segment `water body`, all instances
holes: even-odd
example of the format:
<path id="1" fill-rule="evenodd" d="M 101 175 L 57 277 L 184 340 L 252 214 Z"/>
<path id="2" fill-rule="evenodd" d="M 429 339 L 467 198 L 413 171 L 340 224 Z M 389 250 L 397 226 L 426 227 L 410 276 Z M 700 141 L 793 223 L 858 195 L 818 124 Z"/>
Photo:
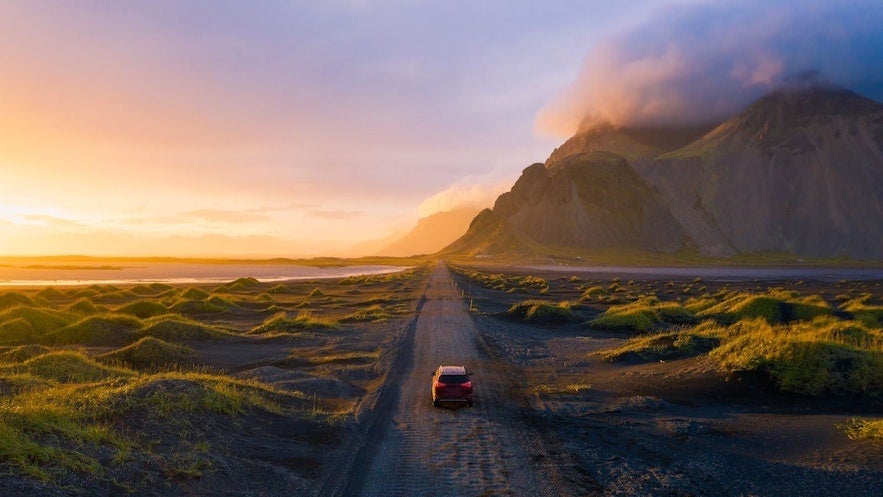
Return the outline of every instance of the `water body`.
<path id="1" fill-rule="evenodd" d="M 331 278 L 341 278 L 354 275 L 381 274 L 401 271 L 408 268 L 400 266 L 368 265 L 339 267 L 319 267 L 291 265 L 232 264 L 167 263 L 134 263 L 130 265 L 62 268 L 47 266 L 37 268 L 15 267 L 0 267 L 0 286 L 62 286 L 104 284 L 120 285 L 148 283 L 184 284 L 225 283 L 241 277 L 253 277 L 262 282 Z"/>
<path id="2" fill-rule="evenodd" d="M 567 266 L 535 265 L 524 267 L 530 270 L 551 271 L 577 275 L 594 275 L 606 277 L 649 278 L 701 278 L 712 281 L 791 280 L 839 281 L 844 280 L 883 280 L 883 268 L 834 268 L 812 267 L 648 267 L 612 266 Z"/>

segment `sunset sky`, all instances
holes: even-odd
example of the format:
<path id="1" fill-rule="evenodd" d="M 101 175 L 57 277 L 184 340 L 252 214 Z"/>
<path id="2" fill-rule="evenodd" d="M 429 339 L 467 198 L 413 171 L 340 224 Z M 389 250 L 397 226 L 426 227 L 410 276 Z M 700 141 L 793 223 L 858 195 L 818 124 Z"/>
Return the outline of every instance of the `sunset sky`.
<path id="1" fill-rule="evenodd" d="M 597 90 L 599 73 L 586 70 L 596 58 L 609 71 L 638 51 L 631 42 L 670 35 L 660 30 L 633 36 L 656 18 L 694 25 L 715 1 L 460 1 L 360 0 L 239 2 L 207 1 L 182 2 L 3 1 L 0 8 L 0 254 L 181 255 L 311 255 L 343 253 L 364 240 L 380 238 L 412 226 L 420 216 L 466 204 L 490 205 L 495 195 L 509 188 L 524 166 L 544 160 L 589 111 L 598 111 L 598 101 L 625 103 L 629 98 Z M 747 98 L 788 76 L 790 67 L 773 52 L 734 62 L 746 67 L 732 78 Z M 760 41 L 791 26 L 787 19 L 753 35 Z M 872 15 L 865 30 L 878 30 L 879 18 Z M 872 86 L 861 73 L 851 79 Z"/>

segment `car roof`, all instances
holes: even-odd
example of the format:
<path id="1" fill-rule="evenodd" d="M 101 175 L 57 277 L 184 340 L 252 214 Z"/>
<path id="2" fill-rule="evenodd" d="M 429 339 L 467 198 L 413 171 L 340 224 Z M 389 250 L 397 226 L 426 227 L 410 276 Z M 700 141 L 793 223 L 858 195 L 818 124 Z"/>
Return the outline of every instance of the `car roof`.
<path id="1" fill-rule="evenodd" d="M 463 375 L 467 374 L 465 366 L 459 365 L 461 366 L 449 365 L 441 365 L 440 368 L 440 373 L 438 374 L 445 375 Z"/>

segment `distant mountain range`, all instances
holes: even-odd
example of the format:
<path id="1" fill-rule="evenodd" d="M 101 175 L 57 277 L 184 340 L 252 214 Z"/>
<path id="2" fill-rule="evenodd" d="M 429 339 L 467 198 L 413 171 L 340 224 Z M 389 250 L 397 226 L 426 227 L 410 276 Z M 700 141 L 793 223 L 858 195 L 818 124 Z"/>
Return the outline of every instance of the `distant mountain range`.
<path id="1" fill-rule="evenodd" d="M 463 234 L 469 226 L 470 222 L 479 212 L 479 208 L 461 208 L 453 210 L 438 212 L 419 219 L 417 224 L 412 230 L 391 240 L 387 240 L 381 248 L 371 250 L 372 255 L 395 256 L 405 256 L 419 254 L 431 254 L 439 251 Z"/>
<path id="2" fill-rule="evenodd" d="M 670 254 L 689 252 L 714 257 L 761 253 L 783 253 L 809 257 L 840 257 L 883 261 L 883 105 L 844 89 L 815 87 L 780 90 L 767 95 L 721 125 L 690 128 L 621 128 L 600 125 L 582 130 L 554 151 L 545 164 L 539 163 L 527 167 L 510 191 L 499 196 L 493 208 L 482 211 L 472 222 L 467 232 L 444 251 L 475 255 L 507 253 L 552 253 L 560 249 L 595 250 L 633 250 Z"/>

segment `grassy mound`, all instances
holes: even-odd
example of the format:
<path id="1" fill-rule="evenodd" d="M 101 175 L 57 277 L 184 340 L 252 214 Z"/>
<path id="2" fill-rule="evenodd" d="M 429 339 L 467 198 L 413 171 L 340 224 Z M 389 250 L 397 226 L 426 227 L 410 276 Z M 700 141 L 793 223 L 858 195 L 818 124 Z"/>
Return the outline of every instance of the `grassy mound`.
<path id="1" fill-rule="evenodd" d="M 309 298 L 324 297 L 326 293 L 322 292 L 319 288 L 314 288 L 308 295 Z"/>
<path id="2" fill-rule="evenodd" d="M 781 324 L 798 320 L 810 320 L 818 316 L 829 315 L 833 313 L 831 307 L 819 296 L 810 296 L 802 299 L 797 297 L 794 292 L 773 291 L 763 295 L 740 293 L 729 295 L 716 304 L 703 306 L 702 310 L 696 310 L 697 315 L 704 317 L 713 317 L 723 323 L 730 324 L 745 319 L 761 318 L 770 324 Z M 694 309 L 699 307 L 696 302 L 692 304 Z"/>
<path id="3" fill-rule="evenodd" d="M 120 465 L 136 464 L 125 469 L 141 473 L 146 469 L 160 472 L 166 477 L 198 477 L 212 465 L 211 456 L 180 452 L 201 442 L 200 430 L 208 426 L 233 426 L 228 418 L 255 411 L 283 415 L 306 413 L 310 402 L 297 393 L 280 392 L 260 383 L 215 375 L 192 373 L 163 373 L 151 375 L 122 374 L 117 381 L 88 384 L 51 384 L 39 389 L 16 394 L 15 402 L 0 403 L 0 450 L 6 471 L 17 477 L 29 477 L 44 481 L 66 483 L 72 473 L 81 475 L 86 483 L 109 479 L 107 464 Z M 155 434 L 168 442 L 157 446 L 135 437 L 139 434 Z M 70 487 L 62 493 L 92 495 L 95 488 Z M 299 410 L 290 412 L 280 407 L 280 401 Z M 126 493 L 118 487 L 109 494 Z"/>
<path id="4" fill-rule="evenodd" d="M 812 323 L 793 326 L 772 326 L 762 319 L 741 322 L 730 331 L 733 337 L 711 353 L 712 357 L 719 359 L 722 370 L 734 373 L 746 373 L 756 376 L 767 377 L 778 390 L 808 395 L 847 395 L 862 394 L 876 396 L 883 394 L 883 351 L 878 346 L 869 348 L 856 346 L 852 337 L 856 332 L 846 333 L 847 340 L 836 341 L 836 337 L 844 331 L 840 324 L 823 318 Z M 876 330 L 864 330 L 873 335 Z"/>
<path id="5" fill-rule="evenodd" d="M 840 305 L 839 309 L 850 313 L 857 319 L 869 326 L 876 327 L 883 327 L 883 305 L 873 305 L 871 294 L 866 294 L 853 299 L 849 300 Z"/>
<path id="6" fill-rule="evenodd" d="M 276 314 L 268 318 L 259 326 L 249 333 L 270 333 L 274 332 L 287 333 L 294 333 L 313 330 L 326 330 L 335 328 L 338 325 L 332 320 L 313 317 L 309 312 L 301 312 L 295 319 L 289 319 L 284 311 Z"/>
<path id="7" fill-rule="evenodd" d="M 171 342 L 190 341 L 211 341 L 234 337 L 235 335 L 226 331 L 201 323 L 179 315 L 169 314 L 148 319 L 144 323 L 144 327 L 141 331 L 141 335 L 152 337 Z"/>
<path id="8" fill-rule="evenodd" d="M 266 293 L 273 294 L 290 294 L 294 293 L 292 289 L 285 285 L 280 283 L 269 289 L 268 289 Z"/>
<path id="9" fill-rule="evenodd" d="M 634 359 L 646 361 L 655 361 L 691 357 L 711 351 L 719 345 L 721 341 L 714 322 L 708 322 L 689 330 L 666 331 L 654 334 L 635 337 L 627 341 L 623 346 L 598 353 L 604 360 L 615 361 Z"/>
<path id="10" fill-rule="evenodd" d="M 590 327 L 619 330 L 630 330 L 640 332 L 647 332 L 668 325 L 695 323 L 696 319 L 695 315 L 678 303 L 672 302 L 660 302 L 656 297 L 649 297 L 627 304 L 612 306 L 603 314 L 587 323 Z"/>
<path id="11" fill-rule="evenodd" d="M 852 418 L 842 428 L 850 439 L 864 439 L 883 440 L 883 419 L 872 419 Z"/>
<path id="12" fill-rule="evenodd" d="M 195 287 L 189 287 L 182 292 L 180 296 L 184 299 L 193 300 L 204 300 L 208 298 L 210 294 L 203 290 Z"/>
<path id="13" fill-rule="evenodd" d="M 584 290 L 580 298 L 581 302 L 582 301 L 597 299 L 603 297 L 607 294 L 606 290 L 600 286 L 593 286 Z"/>
<path id="14" fill-rule="evenodd" d="M 136 331 L 142 327 L 141 321 L 129 315 L 115 314 L 103 314 L 88 317 L 45 336 L 43 342 L 56 345 L 71 344 L 97 344 L 101 345 L 112 344 L 129 343 L 134 339 Z"/>
<path id="15" fill-rule="evenodd" d="M 14 320 L 18 323 L 10 324 L 0 334 L 0 343 L 9 344 L 17 344 L 26 341 L 34 340 L 38 337 L 54 331 L 67 325 L 73 321 L 74 317 L 66 312 L 20 306 L 12 308 L 0 313 L 0 327 Z M 22 324 L 25 323 L 30 327 L 30 331 Z"/>
<path id="16" fill-rule="evenodd" d="M 168 313 L 168 309 L 163 305 L 156 302 L 145 300 L 141 300 L 123 306 L 116 310 L 118 313 L 131 315 L 143 319 Z"/>
<path id="17" fill-rule="evenodd" d="M 30 342 L 36 340 L 39 334 L 34 329 L 28 321 L 22 318 L 16 318 L 0 323 L 0 344 L 18 344 Z"/>
<path id="18" fill-rule="evenodd" d="M 571 304 L 568 302 L 553 302 L 538 300 L 527 300 L 512 305 L 507 312 L 509 316 L 520 320 L 532 322 L 558 323 L 563 322 L 575 321 L 576 317 L 571 310 Z"/>
<path id="19" fill-rule="evenodd" d="M 66 310 L 70 312 L 75 312 L 81 314 L 87 315 L 94 314 L 101 312 L 89 299 L 82 298 L 67 306 Z"/>
<path id="20" fill-rule="evenodd" d="M 16 363 L 28 360 L 34 357 L 42 355 L 52 351 L 53 350 L 42 345 L 31 344 L 14 347 L 11 347 L 0 352 L 0 362 L 7 363 Z"/>
<path id="21" fill-rule="evenodd" d="M 227 284 L 228 287 L 237 286 L 239 287 L 253 289 L 257 287 L 261 286 L 261 282 L 253 277 L 241 277 L 234 280 Z"/>
<path id="22" fill-rule="evenodd" d="M 194 352 L 191 348 L 182 345 L 170 343 L 153 337 L 147 336 L 130 345 L 112 352 L 96 356 L 101 359 L 119 362 L 136 369 L 153 368 L 163 366 L 182 364 L 191 358 Z"/>
<path id="23" fill-rule="evenodd" d="M 118 291 L 114 292 L 100 294 L 91 298 L 95 302 L 105 304 L 120 304 L 128 302 L 138 297 L 137 295 L 127 291 Z"/>
<path id="24" fill-rule="evenodd" d="M 8 292 L 0 295 L 0 310 L 18 306 L 37 306 L 37 304 L 29 297 L 23 294 L 15 292 Z"/>
<path id="25" fill-rule="evenodd" d="M 48 300 L 55 300 L 66 299 L 69 297 L 67 295 L 58 290 L 53 287 L 46 287 L 46 288 L 37 293 L 36 295 L 41 298 Z"/>
<path id="26" fill-rule="evenodd" d="M 102 381 L 107 379 L 131 376 L 133 372 L 120 368 L 100 364 L 80 353 L 69 351 L 56 351 L 32 358 L 20 364 L 8 368 L 17 373 L 24 373 L 63 383 L 78 383 Z"/>
<path id="27" fill-rule="evenodd" d="M 392 314 L 387 311 L 382 305 L 374 304 L 356 311 L 340 319 L 341 322 L 365 322 L 380 321 L 388 319 L 392 317 Z"/>
<path id="28" fill-rule="evenodd" d="M 189 314 L 216 314 L 225 312 L 227 310 L 225 307 L 203 300 L 182 300 L 175 303 L 169 307 L 169 310 L 176 313 Z"/>

